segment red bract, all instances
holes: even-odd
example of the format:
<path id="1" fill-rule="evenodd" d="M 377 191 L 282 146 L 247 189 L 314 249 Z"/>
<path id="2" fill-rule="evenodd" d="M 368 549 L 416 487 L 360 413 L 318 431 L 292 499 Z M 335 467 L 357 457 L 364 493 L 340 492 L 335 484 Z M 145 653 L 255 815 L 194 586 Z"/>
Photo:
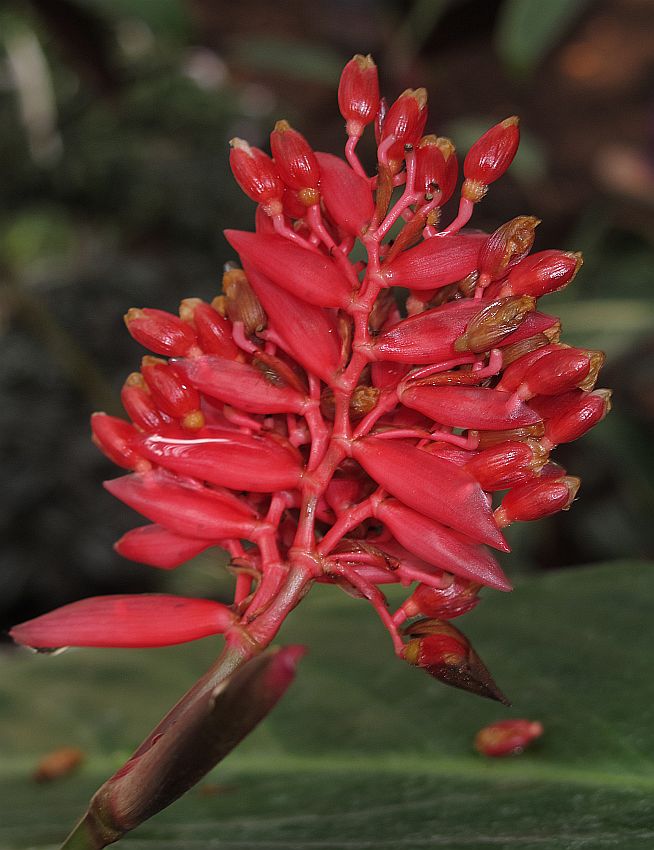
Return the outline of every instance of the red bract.
<path id="1" fill-rule="evenodd" d="M 331 583 L 372 604 L 390 636 L 394 654 L 447 683 L 505 703 L 506 699 L 463 634 L 446 622 L 482 602 L 492 605 L 494 590 L 511 591 L 511 581 L 485 544 L 509 552 L 502 529 L 570 508 L 580 481 L 549 459 L 557 444 L 579 438 L 608 412 L 610 392 L 593 389 L 604 356 L 560 342 L 561 322 L 537 309 L 537 298 L 570 283 L 582 262 L 579 255 L 550 250 L 530 254 L 537 219 L 522 214 L 486 233 L 464 229 L 478 201 L 509 166 L 519 145 L 518 119 L 502 121 L 473 144 L 463 163 L 464 181 L 455 220 L 440 225 L 441 206 L 455 190 L 459 165 L 453 143 L 441 136 L 423 134 L 427 113 L 425 89 L 405 90 L 386 112 L 372 59 L 357 54 L 346 66 L 339 86 L 339 105 L 346 124 L 345 159 L 319 152 L 285 121 L 278 122 L 270 138 L 273 156 L 234 139 L 230 159 L 236 181 L 257 206 L 254 232 L 226 230 L 231 251 L 220 296 L 182 300 L 179 318 L 155 309 L 132 309 L 126 317 L 130 333 L 160 357 L 145 357 L 140 371 L 129 375 L 121 395 L 130 422 L 100 413 L 93 418 L 94 440 L 110 459 L 132 472 L 105 484 L 110 493 L 153 523 L 130 531 L 115 544 L 120 555 L 162 569 L 173 569 L 208 549 L 221 548 L 236 583 L 231 604 L 153 597 L 122 603 L 113 598 L 78 603 L 14 629 L 16 639 L 44 649 L 65 643 L 129 646 L 171 643 L 226 632 L 225 648 L 214 665 L 95 798 L 85 825 L 92 824 L 94 847 L 114 840 L 187 789 L 263 717 L 288 684 L 300 650 L 266 651 L 286 618 L 313 584 Z M 376 124 L 378 173 L 367 174 L 355 150 L 364 128 Z M 405 601 L 392 613 L 381 588 L 391 582 L 406 588 Z"/>

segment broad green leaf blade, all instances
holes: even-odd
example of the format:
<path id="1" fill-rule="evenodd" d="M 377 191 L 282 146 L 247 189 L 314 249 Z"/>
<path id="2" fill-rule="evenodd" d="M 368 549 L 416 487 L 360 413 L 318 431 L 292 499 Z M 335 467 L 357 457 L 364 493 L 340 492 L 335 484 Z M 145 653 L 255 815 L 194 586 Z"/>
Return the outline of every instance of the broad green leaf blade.
<path id="1" fill-rule="evenodd" d="M 486 594 L 481 606 L 458 622 L 515 704 L 510 710 L 443 686 L 393 659 L 381 627 L 364 603 L 318 586 L 289 621 L 282 640 L 309 644 L 310 650 L 291 693 L 243 745 L 202 785 L 124 839 L 122 846 L 163 850 L 214 847 L 264 850 L 268 848 L 449 848 L 589 848 L 650 849 L 654 844 L 654 684 L 651 673 L 654 639 L 651 610 L 654 573 L 649 565 L 613 565 L 550 574 L 520 585 L 512 594 Z M 146 652 L 77 652 L 54 658 L 10 656 L 0 661 L 0 749 L 6 756 L 0 763 L 0 850 L 54 850 L 84 809 L 91 793 L 119 764 L 164 711 L 212 660 L 213 640 L 198 645 Z M 474 754 L 471 737 L 483 725 L 513 715 L 543 721 L 546 734 L 532 749 L 518 758 L 490 761 Z M 29 780 L 37 755 L 64 743 L 83 747 L 89 757 L 85 769 L 71 778 L 42 787 Z"/>
<path id="2" fill-rule="evenodd" d="M 593 0 L 522 0 L 504 0 L 497 23 L 496 40 L 498 54 L 504 63 L 514 70 L 522 72 L 533 72 L 541 60 L 556 44 L 566 31 Z"/>

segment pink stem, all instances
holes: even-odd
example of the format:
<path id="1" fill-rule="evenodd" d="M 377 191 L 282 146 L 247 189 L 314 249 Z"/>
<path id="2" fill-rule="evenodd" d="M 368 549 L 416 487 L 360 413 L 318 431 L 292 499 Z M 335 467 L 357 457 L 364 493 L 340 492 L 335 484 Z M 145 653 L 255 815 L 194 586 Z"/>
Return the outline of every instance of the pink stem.
<path id="1" fill-rule="evenodd" d="M 357 145 L 361 135 L 349 135 L 345 148 L 345 155 L 348 162 L 355 172 L 366 179 L 369 179 L 355 151 Z"/>
<path id="2" fill-rule="evenodd" d="M 278 234 L 303 247 L 314 252 L 318 251 L 315 244 L 305 239 L 293 230 L 289 228 L 285 221 L 282 212 L 272 217 L 273 223 L 275 230 Z"/>
<path id="3" fill-rule="evenodd" d="M 449 226 L 449 227 L 435 234 L 435 236 L 440 237 L 457 233 L 459 230 L 467 224 L 471 217 L 474 209 L 474 203 L 466 198 L 461 196 L 458 214 Z"/>

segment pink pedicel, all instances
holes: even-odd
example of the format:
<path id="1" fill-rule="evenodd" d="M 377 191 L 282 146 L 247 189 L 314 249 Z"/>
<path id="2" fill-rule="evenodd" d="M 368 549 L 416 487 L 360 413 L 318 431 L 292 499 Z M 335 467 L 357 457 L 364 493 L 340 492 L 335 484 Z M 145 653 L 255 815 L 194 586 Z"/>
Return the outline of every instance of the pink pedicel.
<path id="1" fill-rule="evenodd" d="M 257 206 L 251 231 L 226 230 L 229 249 L 221 293 L 183 299 L 178 316 L 151 308 L 129 309 L 125 320 L 134 339 L 152 352 L 126 380 L 121 396 L 127 420 L 100 413 L 91 420 L 96 445 L 126 473 L 104 485 L 111 494 L 152 523 L 132 529 L 114 545 L 119 555 L 160 570 L 180 569 L 195 556 L 235 577 L 228 603 L 153 595 L 94 598 L 67 606 L 13 628 L 13 640 L 41 650 L 65 646 L 158 646 L 224 634 L 224 647 L 216 662 L 94 799 L 89 814 L 95 848 L 109 843 L 179 796 L 259 722 L 289 684 L 302 648 L 269 649 L 288 615 L 314 585 L 333 584 L 373 606 L 389 636 L 393 654 L 444 683 L 506 704 L 506 698 L 463 633 L 448 622 L 512 588 L 492 549 L 509 552 L 513 523 L 535 520 L 570 508 L 580 482 L 549 457 L 558 444 L 576 440 L 602 419 L 610 408 L 610 391 L 594 388 L 604 355 L 564 344 L 557 316 L 538 311 L 537 299 L 570 284 L 581 266 L 581 255 L 552 249 L 533 251 L 538 219 L 522 214 L 485 232 L 466 226 L 478 202 L 510 166 L 520 142 L 517 117 L 498 123 L 473 144 L 461 164 L 451 140 L 426 132 L 427 92 L 409 88 L 393 101 L 380 98 L 376 65 L 369 56 L 357 55 L 344 67 L 337 100 L 345 123 L 345 156 L 319 152 L 285 120 L 273 127 L 270 153 L 233 138 L 229 158 L 236 182 Z M 538 731 L 513 720 L 478 745 L 489 756 L 512 752 Z M 377 173 L 366 171 L 356 146 L 365 132 L 377 141 Z M 383 589 L 388 583 L 404 587 L 404 601 L 391 611 Z M 449 221 L 442 206 L 455 193 L 460 170 L 463 174 L 456 215 Z"/>

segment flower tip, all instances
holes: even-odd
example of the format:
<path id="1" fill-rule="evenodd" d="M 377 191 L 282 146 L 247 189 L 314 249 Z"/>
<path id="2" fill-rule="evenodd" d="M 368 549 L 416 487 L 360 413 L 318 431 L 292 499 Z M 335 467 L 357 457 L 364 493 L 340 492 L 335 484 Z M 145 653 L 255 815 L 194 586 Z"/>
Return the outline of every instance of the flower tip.
<path id="1" fill-rule="evenodd" d="M 501 126 L 505 129 L 507 129 L 513 126 L 518 127 L 520 124 L 520 120 L 519 116 L 515 115 L 506 119 L 501 122 Z"/>

